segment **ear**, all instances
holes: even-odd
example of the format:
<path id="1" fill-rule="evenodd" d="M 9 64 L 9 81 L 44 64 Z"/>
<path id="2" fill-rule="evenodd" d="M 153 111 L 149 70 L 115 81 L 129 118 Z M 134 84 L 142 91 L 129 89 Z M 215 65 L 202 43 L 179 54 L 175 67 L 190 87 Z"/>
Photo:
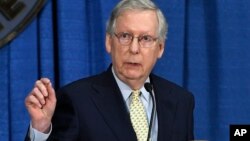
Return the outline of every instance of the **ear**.
<path id="1" fill-rule="evenodd" d="M 165 47 L 165 43 L 166 42 L 162 41 L 158 44 L 159 50 L 158 55 L 158 59 L 161 58 L 164 52 Z"/>
<path id="2" fill-rule="evenodd" d="M 112 38 L 110 34 L 106 33 L 106 37 L 105 42 L 107 54 L 108 53 L 112 52 L 111 51 L 111 39 L 112 41 L 111 37 Z"/>

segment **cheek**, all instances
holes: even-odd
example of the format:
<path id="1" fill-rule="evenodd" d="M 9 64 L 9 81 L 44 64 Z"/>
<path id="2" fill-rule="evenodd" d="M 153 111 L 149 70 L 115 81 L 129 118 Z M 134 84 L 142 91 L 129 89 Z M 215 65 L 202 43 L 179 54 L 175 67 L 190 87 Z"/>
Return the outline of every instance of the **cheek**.
<path id="1" fill-rule="evenodd" d="M 144 54 L 144 58 L 150 60 L 156 60 L 157 59 L 159 55 L 159 51 L 157 50 L 149 50 Z"/>
<path id="2" fill-rule="evenodd" d="M 118 58 L 120 53 L 120 50 L 116 47 L 118 46 L 112 46 L 111 51 L 112 56 L 116 58 Z"/>
<path id="3" fill-rule="evenodd" d="M 122 62 L 124 55 L 123 51 L 124 52 L 122 49 L 119 49 L 119 46 L 113 46 L 111 49 L 112 62 L 117 63 L 115 64 L 120 64 Z"/>
<path id="4" fill-rule="evenodd" d="M 143 55 L 144 56 L 143 59 L 144 64 L 148 64 L 145 66 L 149 68 L 153 67 L 159 57 L 159 53 L 158 50 L 149 50 L 148 52 Z"/>

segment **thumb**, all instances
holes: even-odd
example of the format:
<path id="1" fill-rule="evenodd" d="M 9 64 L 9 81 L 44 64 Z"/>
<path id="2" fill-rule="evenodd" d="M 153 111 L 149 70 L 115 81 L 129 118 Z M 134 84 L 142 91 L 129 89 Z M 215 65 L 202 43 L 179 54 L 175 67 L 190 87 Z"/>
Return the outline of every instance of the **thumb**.
<path id="1" fill-rule="evenodd" d="M 47 85 L 48 95 L 49 93 L 48 98 L 49 99 L 52 101 L 56 101 L 56 97 L 54 88 L 53 87 L 51 82 Z"/>

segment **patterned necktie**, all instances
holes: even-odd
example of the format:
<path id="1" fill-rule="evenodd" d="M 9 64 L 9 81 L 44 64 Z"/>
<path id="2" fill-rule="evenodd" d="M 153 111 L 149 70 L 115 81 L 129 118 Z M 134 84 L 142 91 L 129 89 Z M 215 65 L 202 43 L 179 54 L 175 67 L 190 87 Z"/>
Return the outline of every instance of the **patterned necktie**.
<path id="1" fill-rule="evenodd" d="M 130 106 L 130 117 L 132 124 L 133 127 L 136 133 L 137 139 L 139 141 L 145 141 L 147 140 L 148 132 L 148 124 L 145 110 L 143 105 L 140 99 L 140 91 L 137 90 L 132 92 L 132 100 Z"/>

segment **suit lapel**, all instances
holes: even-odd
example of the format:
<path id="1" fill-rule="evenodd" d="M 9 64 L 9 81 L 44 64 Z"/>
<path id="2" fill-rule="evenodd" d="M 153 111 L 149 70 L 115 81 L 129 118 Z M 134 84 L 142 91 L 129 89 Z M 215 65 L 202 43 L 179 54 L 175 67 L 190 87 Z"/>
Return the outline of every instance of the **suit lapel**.
<path id="1" fill-rule="evenodd" d="M 103 116 L 104 120 L 113 132 L 116 137 L 118 141 L 136 141 L 136 136 L 131 123 L 130 120 L 128 111 L 118 86 L 111 71 L 111 66 L 106 73 L 102 74 L 100 81 L 93 83 L 93 89 L 95 94 L 92 95 L 92 98 L 98 109 Z M 162 141 L 171 140 L 174 122 L 177 103 L 177 99 L 173 93 L 172 94 L 172 89 L 170 85 L 166 85 L 166 83 L 162 83 L 158 77 L 151 75 L 150 78 L 153 85 L 154 90 L 156 99 L 156 103 L 158 122 L 158 141 Z"/>
<path id="2" fill-rule="evenodd" d="M 156 103 L 158 122 L 158 141 L 170 141 L 172 137 L 173 126 L 174 124 L 175 115 L 177 103 L 176 97 L 175 99 L 173 94 L 170 86 L 165 83 L 160 82 L 159 78 L 154 76 L 155 75 L 151 75 L 151 82 L 153 85 L 154 90 L 156 99 Z"/>
<path id="3" fill-rule="evenodd" d="M 110 68 L 109 69 L 109 70 L 103 74 L 103 80 L 94 84 L 93 85 L 93 90 L 94 90 L 96 94 L 92 95 L 92 98 L 101 114 L 102 114 L 104 119 L 107 124 L 111 129 L 115 135 L 118 141 L 136 141 L 136 136 L 132 126 L 126 106 L 120 91 L 117 85 Z"/>

